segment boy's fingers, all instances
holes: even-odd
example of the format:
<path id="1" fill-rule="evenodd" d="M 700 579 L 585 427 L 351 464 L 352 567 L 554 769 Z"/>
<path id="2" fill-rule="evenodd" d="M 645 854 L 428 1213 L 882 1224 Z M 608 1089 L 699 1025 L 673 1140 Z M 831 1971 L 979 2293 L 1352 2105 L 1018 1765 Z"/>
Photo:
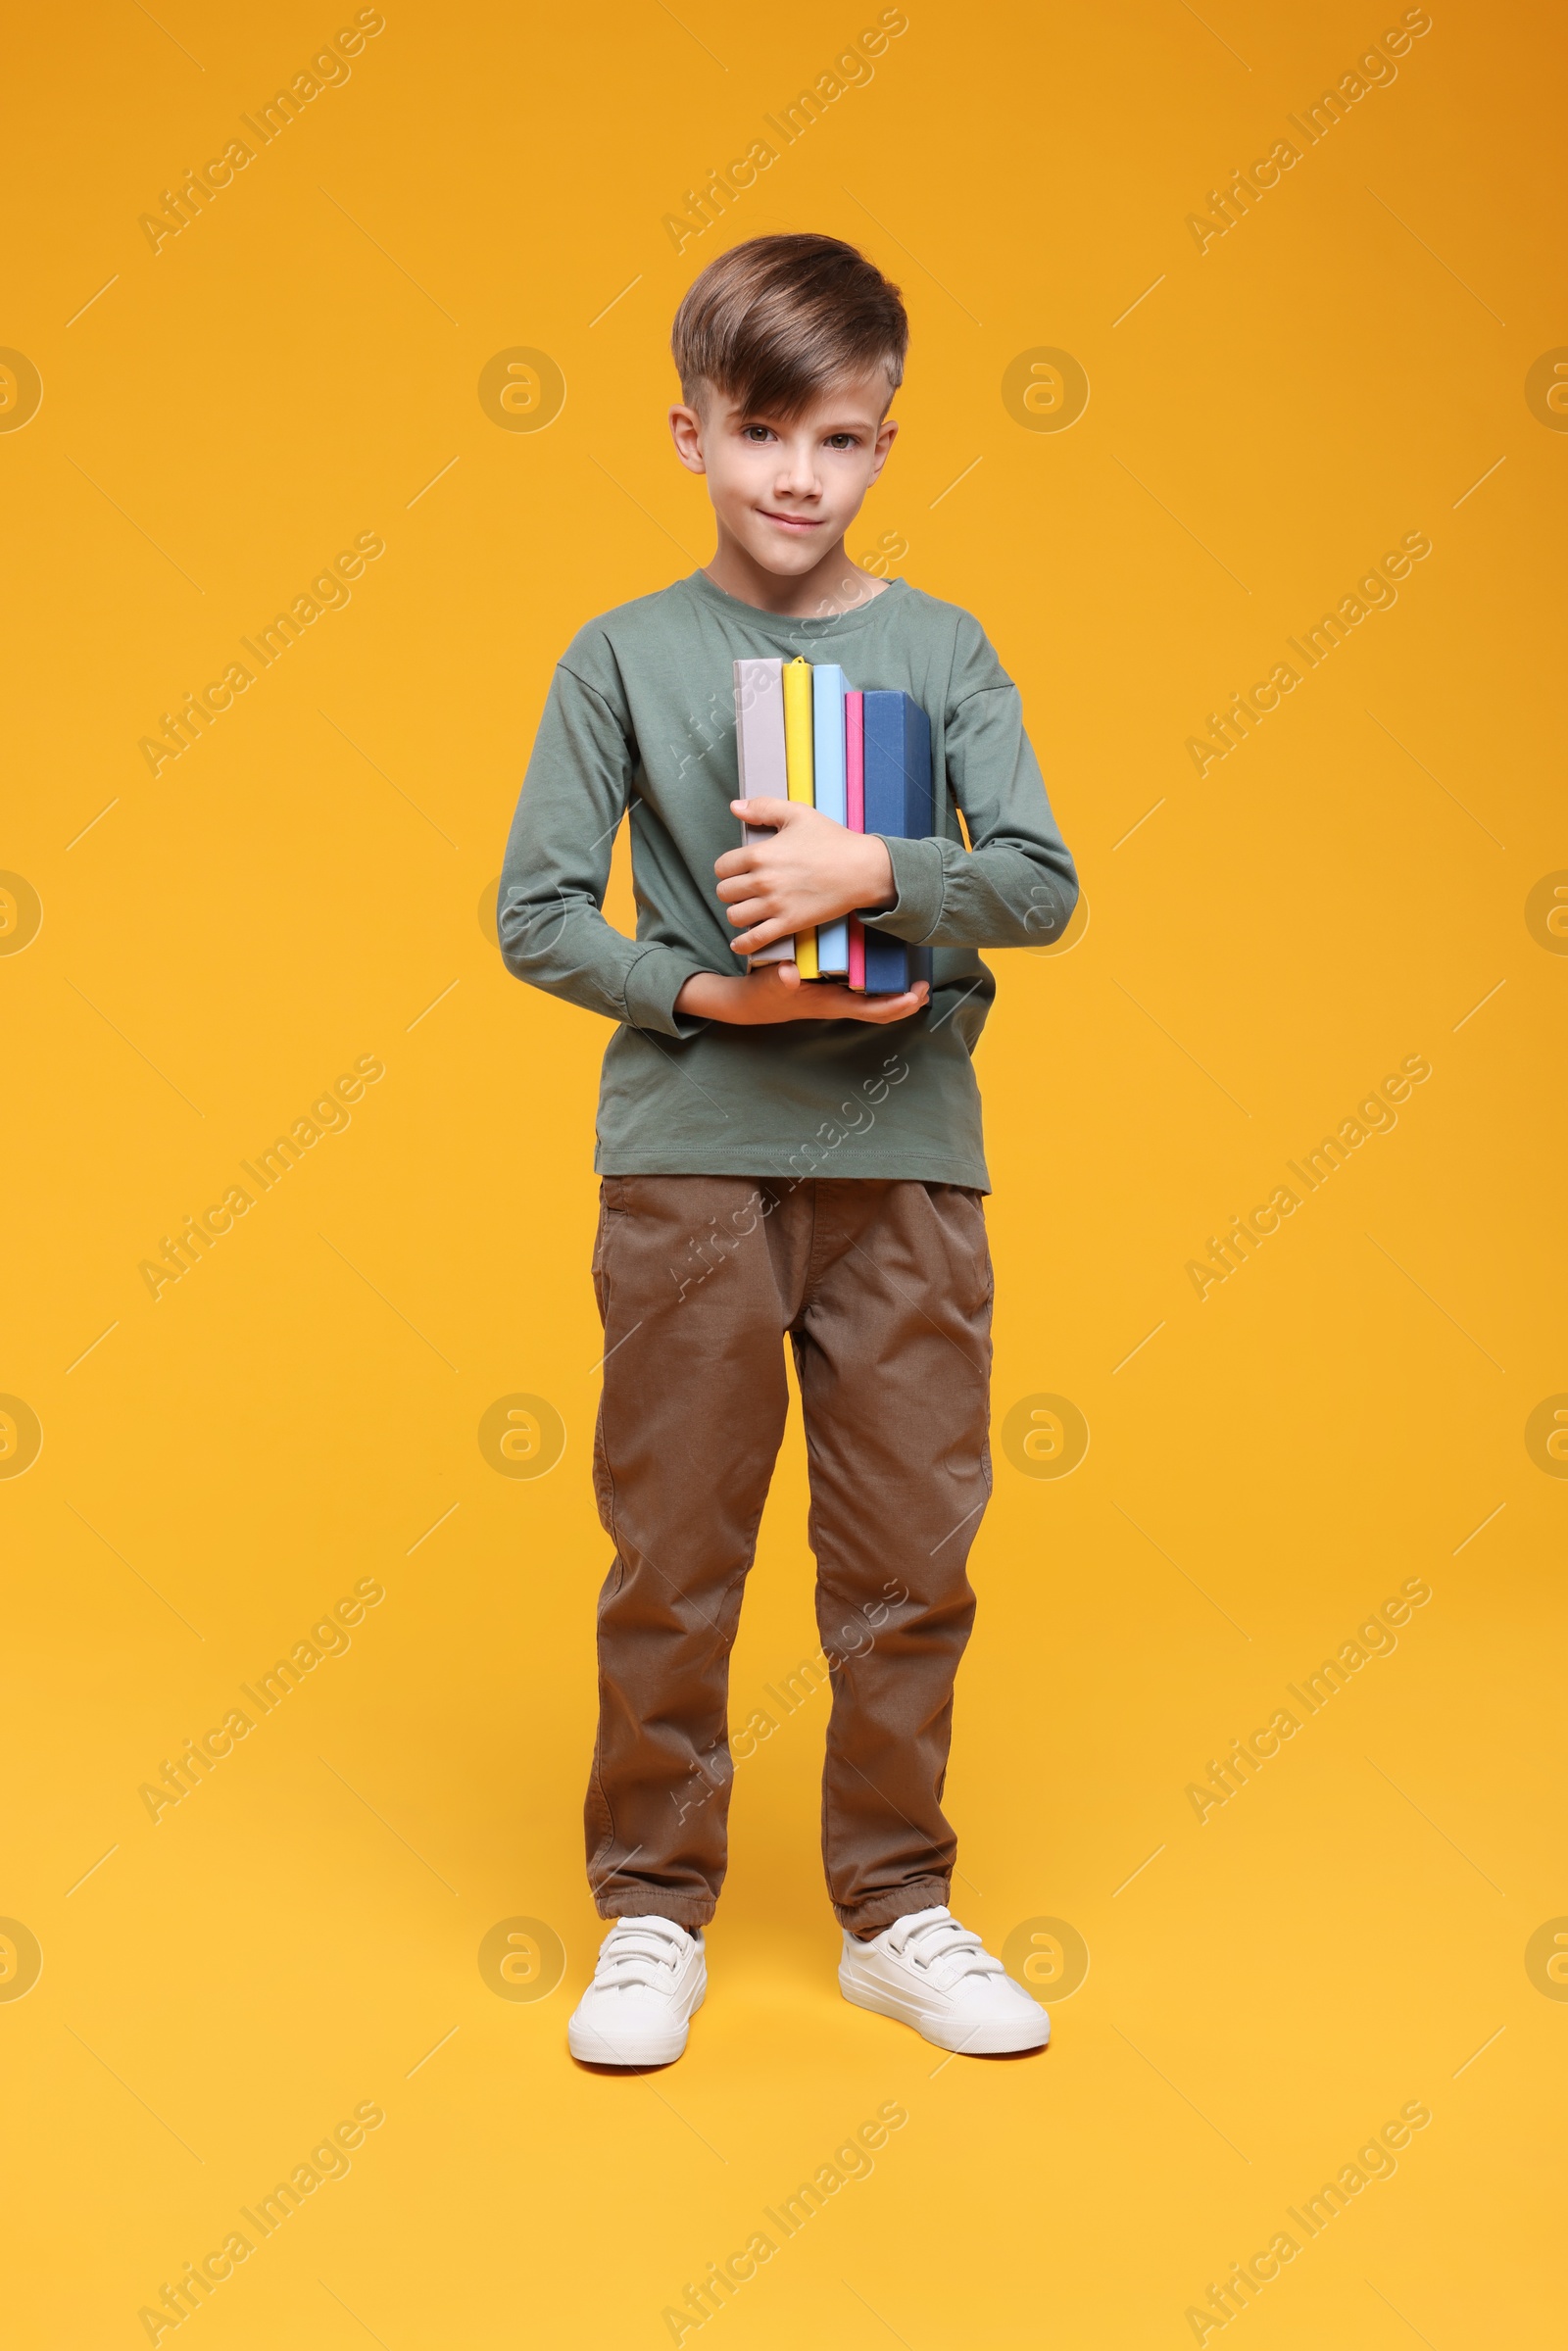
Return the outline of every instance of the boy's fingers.
<path id="1" fill-rule="evenodd" d="M 804 804 L 760 798 L 756 800 L 738 799 L 730 804 L 732 811 L 746 823 L 777 828 L 797 820 L 803 812 Z"/>
<path id="2" fill-rule="evenodd" d="M 759 844 L 749 843 L 726 852 L 714 861 L 713 871 L 721 880 L 752 872 L 755 867 Z"/>
<path id="3" fill-rule="evenodd" d="M 887 1022 L 907 1017 L 924 1007 L 927 998 L 925 988 L 919 986 L 890 999 L 869 1000 L 877 1008 L 869 1016 L 881 1022 Z"/>
<path id="4" fill-rule="evenodd" d="M 754 894 L 725 904 L 726 918 L 732 926 L 743 927 L 750 923 L 760 923 L 769 918 L 769 912 L 763 901 Z"/>
<path id="5" fill-rule="evenodd" d="M 749 985 L 758 993 L 759 1003 L 780 990 L 793 999 L 799 995 L 802 985 L 797 964 L 792 959 L 760 965 L 747 975 Z M 788 1017 L 797 1017 L 797 1009 L 793 1005 Z M 757 1017 L 776 1017 L 776 1014 L 758 1013 Z"/>
<path id="6" fill-rule="evenodd" d="M 866 996 L 843 986 L 824 986 L 819 983 L 810 993 L 814 1015 L 823 1018 L 850 1018 L 876 1024 L 883 1024 L 909 1016 L 923 1007 L 926 998 L 921 987 L 894 996 Z"/>
<path id="7" fill-rule="evenodd" d="M 756 955 L 779 940 L 793 935 L 790 928 L 775 921 L 759 921 L 755 928 L 743 932 L 732 941 L 732 951 L 744 955 Z"/>

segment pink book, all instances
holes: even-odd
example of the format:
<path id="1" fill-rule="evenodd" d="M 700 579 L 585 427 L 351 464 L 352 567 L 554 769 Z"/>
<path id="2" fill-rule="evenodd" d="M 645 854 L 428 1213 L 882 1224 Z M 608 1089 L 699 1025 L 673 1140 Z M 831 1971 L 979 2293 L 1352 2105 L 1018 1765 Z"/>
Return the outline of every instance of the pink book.
<path id="1" fill-rule="evenodd" d="M 864 833 L 863 770 L 863 697 L 860 691 L 846 692 L 846 794 L 848 830 Z M 852 990 L 865 992 L 865 945 L 862 925 L 853 915 L 849 918 L 848 984 Z"/>

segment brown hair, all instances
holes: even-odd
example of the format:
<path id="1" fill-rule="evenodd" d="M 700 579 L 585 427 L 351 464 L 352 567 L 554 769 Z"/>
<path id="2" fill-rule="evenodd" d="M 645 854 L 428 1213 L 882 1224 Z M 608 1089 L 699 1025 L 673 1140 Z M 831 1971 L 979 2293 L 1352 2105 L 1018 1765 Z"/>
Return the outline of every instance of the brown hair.
<path id="1" fill-rule="evenodd" d="M 758 236 L 714 258 L 690 286 L 675 316 L 670 346 L 688 404 L 705 381 L 729 397 L 786 419 L 795 418 L 831 383 L 886 367 L 890 394 L 902 381 L 909 327 L 899 290 L 856 247 L 815 232 Z"/>

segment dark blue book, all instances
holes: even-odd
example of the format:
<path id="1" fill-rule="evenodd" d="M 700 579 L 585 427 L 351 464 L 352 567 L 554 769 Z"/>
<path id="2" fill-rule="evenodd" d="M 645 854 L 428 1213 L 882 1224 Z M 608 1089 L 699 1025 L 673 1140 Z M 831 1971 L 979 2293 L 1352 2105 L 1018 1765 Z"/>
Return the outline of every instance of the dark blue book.
<path id="1" fill-rule="evenodd" d="M 925 838 L 934 832 L 934 795 L 930 723 L 926 712 L 906 693 L 882 690 L 863 693 L 863 831 L 891 838 Z M 916 982 L 933 978 L 931 949 L 912 945 L 878 930 L 872 917 L 864 917 L 866 993 L 901 993 Z"/>

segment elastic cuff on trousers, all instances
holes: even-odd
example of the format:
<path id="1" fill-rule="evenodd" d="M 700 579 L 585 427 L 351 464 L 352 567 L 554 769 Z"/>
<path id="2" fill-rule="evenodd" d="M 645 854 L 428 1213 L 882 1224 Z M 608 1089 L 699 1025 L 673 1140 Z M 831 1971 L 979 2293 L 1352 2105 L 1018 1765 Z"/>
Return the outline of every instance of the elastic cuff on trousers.
<path id="1" fill-rule="evenodd" d="M 662 1896 L 654 1888 L 641 1892 L 633 1891 L 615 1894 L 612 1907 L 606 1907 L 603 1901 L 596 1904 L 599 1916 L 610 1921 L 647 1916 L 659 1916 L 671 1920 L 689 1933 L 696 1933 L 713 1919 L 715 1905 L 711 1901 L 700 1902 L 689 1897 Z"/>
<path id="2" fill-rule="evenodd" d="M 951 1880 L 932 1878 L 913 1882 L 908 1886 L 882 1893 L 852 1909 L 836 1903 L 832 1907 L 841 1926 L 856 1934 L 884 1929 L 903 1917 L 939 1906 L 948 1907 L 951 1888 Z"/>

